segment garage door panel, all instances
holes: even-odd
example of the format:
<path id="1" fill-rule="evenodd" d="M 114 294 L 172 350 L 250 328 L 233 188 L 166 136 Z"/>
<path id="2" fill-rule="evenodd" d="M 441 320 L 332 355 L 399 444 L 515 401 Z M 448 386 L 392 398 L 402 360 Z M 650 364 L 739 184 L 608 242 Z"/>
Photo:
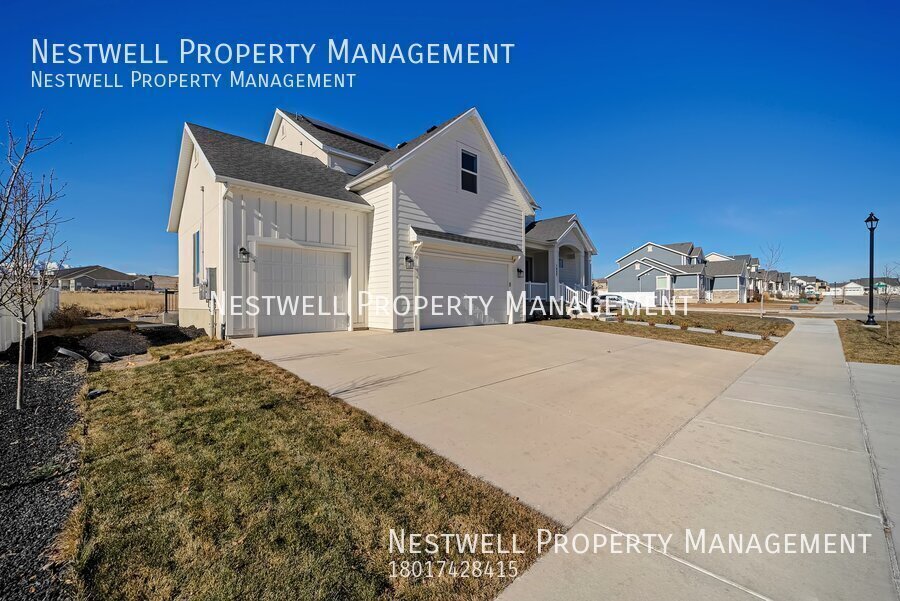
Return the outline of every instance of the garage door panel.
<path id="1" fill-rule="evenodd" d="M 265 303 L 260 299 L 260 313 L 257 318 L 257 332 L 260 336 L 278 334 L 347 330 L 348 326 L 348 308 L 347 295 L 349 276 L 349 259 L 347 253 L 301 248 L 260 246 L 256 254 L 257 296 L 276 296 L 284 303 L 288 297 L 297 308 L 296 315 L 289 311 L 282 315 L 277 300 L 272 302 L 271 314 L 265 314 Z M 313 297 L 311 315 L 303 315 L 303 296 Z M 320 305 L 325 313 L 335 313 L 334 304 L 342 315 L 326 315 L 319 312 Z"/>
<path id="2" fill-rule="evenodd" d="M 422 329 L 476 325 L 503 324 L 508 322 L 506 302 L 506 295 L 509 288 L 509 267 L 507 263 L 437 255 L 422 254 L 419 264 L 419 295 L 426 297 L 440 297 L 445 308 L 449 296 L 461 298 L 468 296 L 482 297 L 486 301 L 491 298 L 488 312 L 484 311 L 480 302 L 475 299 L 471 315 L 465 300 L 461 306 L 460 314 L 435 315 L 429 308 L 420 313 L 420 325 Z"/>

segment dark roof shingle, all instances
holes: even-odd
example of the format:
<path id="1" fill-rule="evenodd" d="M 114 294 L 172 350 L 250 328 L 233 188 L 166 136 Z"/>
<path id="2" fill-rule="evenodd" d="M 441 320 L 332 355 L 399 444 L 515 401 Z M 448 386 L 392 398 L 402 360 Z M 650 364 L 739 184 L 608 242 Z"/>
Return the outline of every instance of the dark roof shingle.
<path id="1" fill-rule="evenodd" d="M 344 188 L 353 177 L 327 167 L 317 159 L 201 126 L 188 123 L 188 127 L 218 177 L 233 178 L 250 182 L 365 205 L 369 205 L 360 196 Z"/>
<path id="2" fill-rule="evenodd" d="M 546 242 L 558 240 L 565 232 L 569 228 L 571 221 L 575 214 L 570 214 L 561 216 L 539 220 L 537 220 L 527 226 L 525 236 L 526 240 L 530 240 L 538 242 Z"/>
<path id="3" fill-rule="evenodd" d="M 288 111 L 282 109 L 282 112 L 289 116 L 298 125 L 323 144 L 342 151 L 357 155 L 374 162 L 379 159 L 390 150 L 389 146 L 375 140 L 354 133 L 310 117 Z"/>

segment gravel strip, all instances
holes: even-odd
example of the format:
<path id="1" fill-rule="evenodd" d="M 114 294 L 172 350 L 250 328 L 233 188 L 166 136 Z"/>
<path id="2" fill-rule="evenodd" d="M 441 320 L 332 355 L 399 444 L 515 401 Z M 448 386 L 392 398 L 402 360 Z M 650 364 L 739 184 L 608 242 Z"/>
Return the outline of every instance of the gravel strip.
<path id="1" fill-rule="evenodd" d="M 68 433 L 78 420 L 73 398 L 84 383 L 85 363 L 61 357 L 26 371 L 26 393 L 22 410 L 15 410 L 16 366 L 0 362 L 0 599 L 65 599 L 71 596 L 63 581 L 65 566 L 53 563 L 48 554 L 53 542 L 78 499 L 74 483 L 78 447 L 68 439 Z"/>

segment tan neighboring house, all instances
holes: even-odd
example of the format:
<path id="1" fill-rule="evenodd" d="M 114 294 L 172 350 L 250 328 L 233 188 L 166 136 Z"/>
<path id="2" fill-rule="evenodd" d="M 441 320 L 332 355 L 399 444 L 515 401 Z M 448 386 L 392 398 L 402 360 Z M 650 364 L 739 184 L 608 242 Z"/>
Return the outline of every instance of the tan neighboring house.
<path id="1" fill-rule="evenodd" d="M 575 215 L 536 221 L 538 206 L 494 140 L 474 107 L 393 148 L 371 139 L 305 116 L 277 109 L 264 144 L 190 123 L 184 126 L 167 231 L 178 233 L 179 281 L 179 321 L 224 337 L 375 328 L 397 331 L 442 327 L 513 323 L 525 320 L 525 306 L 509 312 L 505 302 L 493 302 L 488 310 L 472 315 L 434 315 L 413 310 L 399 315 L 376 304 L 375 299 L 468 295 L 501 298 L 526 292 L 590 295 L 590 259 L 597 251 Z M 337 309 L 330 315 L 283 315 L 262 310 L 256 316 L 244 306 L 223 317 L 209 311 L 212 299 L 283 297 L 309 295 L 333 299 Z"/>
<path id="2" fill-rule="evenodd" d="M 62 290 L 76 291 L 81 290 L 110 290 L 115 291 L 138 290 L 154 290 L 153 282 L 149 277 L 125 273 L 98 265 L 91 266 L 59 269 L 54 274 L 57 286 Z"/>

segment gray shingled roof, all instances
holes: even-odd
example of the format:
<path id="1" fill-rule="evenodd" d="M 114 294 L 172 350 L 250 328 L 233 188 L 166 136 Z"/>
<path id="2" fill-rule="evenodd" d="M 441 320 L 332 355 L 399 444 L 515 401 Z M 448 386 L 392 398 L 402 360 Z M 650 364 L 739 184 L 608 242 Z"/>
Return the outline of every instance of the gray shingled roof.
<path id="1" fill-rule="evenodd" d="M 706 274 L 712 277 L 723 276 L 740 275 L 744 267 L 744 261 L 729 260 L 727 261 L 713 261 L 706 264 Z"/>
<path id="2" fill-rule="evenodd" d="M 313 118 L 281 109 L 286 114 L 302 128 L 324 145 L 363 157 L 374 162 L 381 158 L 384 154 L 390 151 L 390 147 L 378 141 L 354 133 Z"/>
<path id="3" fill-rule="evenodd" d="M 749 264 L 751 264 L 751 255 L 747 254 L 741 254 L 737 255 L 727 255 L 732 257 L 734 260 L 743 261 Z"/>
<path id="4" fill-rule="evenodd" d="M 689 274 L 694 274 L 703 273 L 707 265 L 700 263 L 699 264 L 683 265 L 678 265 L 674 266 L 675 269 L 679 269 Z"/>
<path id="5" fill-rule="evenodd" d="M 694 257 L 696 257 L 700 255 L 703 251 L 702 247 L 695 247 L 690 251 L 689 256 Z"/>
<path id="6" fill-rule="evenodd" d="M 360 204 L 369 205 L 360 196 L 344 188 L 353 177 L 325 166 L 318 159 L 197 125 L 188 123 L 188 127 L 218 177 L 231 178 Z"/>
<path id="7" fill-rule="evenodd" d="M 53 277 L 56 279 L 73 279 L 85 276 L 95 280 L 111 280 L 132 281 L 146 276 L 135 275 L 129 274 L 112 269 L 97 265 L 83 267 L 62 269 L 56 271 Z"/>
<path id="8" fill-rule="evenodd" d="M 660 245 L 667 248 L 687 255 L 694 246 L 692 242 L 678 242 L 680 243 L 666 244 Z"/>
<path id="9" fill-rule="evenodd" d="M 399 144 L 398 147 L 384 154 L 378 159 L 376 163 L 358 175 L 354 179 L 361 178 L 382 167 L 393 163 L 420 146 L 439 132 L 450 123 L 457 119 L 470 109 L 461 113 L 436 126 L 433 126 L 425 132 L 412 140 Z"/>
<path id="10" fill-rule="evenodd" d="M 525 239 L 538 242 L 546 242 L 558 240 L 565 232 L 571 224 L 571 220 L 576 214 L 570 214 L 561 216 L 539 220 L 535 221 L 526 227 Z"/>
<path id="11" fill-rule="evenodd" d="M 463 243 L 477 245 L 492 248 L 520 252 L 522 251 L 516 244 L 506 243 L 491 240 L 444 232 L 416 227 L 413 228 L 417 235 L 437 239 Z"/>

